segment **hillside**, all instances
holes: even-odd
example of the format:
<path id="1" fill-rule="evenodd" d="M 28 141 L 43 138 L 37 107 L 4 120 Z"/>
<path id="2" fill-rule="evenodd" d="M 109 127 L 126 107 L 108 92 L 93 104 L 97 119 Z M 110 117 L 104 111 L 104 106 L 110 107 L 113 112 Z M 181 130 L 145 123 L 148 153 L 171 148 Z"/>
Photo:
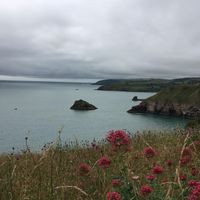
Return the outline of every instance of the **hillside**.
<path id="1" fill-rule="evenodd" d="M 174 85 L 179 85 L 186 84 L 193 85 L 199 83 L 200 83 L 200 78 L 182 78 L 180 79 L 171 79 L 173 80 L 165 79 L 114 79 L 102 80 L 95 83 L 95 85 L 101 85 L 98 89 L 98 90 L 117 91 L 121 91 L 140 92 L 157 92 L 167 87 Z"/>
<path id="2" fill-rule="evenodd" d="M 127 112 L 134 113 L 147 113 L 162 114 L 178 116 L 193 117 L 195 117 L 200 116 L 200 84 L 195 84 L 197 85 L 181 85 L 171 86 L 161 91 L 157 94 L 145 100 L 138 105 L 133 107 Z"/>

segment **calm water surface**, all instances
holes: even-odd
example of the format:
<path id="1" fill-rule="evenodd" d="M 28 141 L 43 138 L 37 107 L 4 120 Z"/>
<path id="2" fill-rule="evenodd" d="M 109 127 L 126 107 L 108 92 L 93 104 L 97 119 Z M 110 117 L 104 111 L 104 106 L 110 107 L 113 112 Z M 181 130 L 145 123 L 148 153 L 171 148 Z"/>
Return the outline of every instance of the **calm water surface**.
<path id="1" fill-rule="evenodd" d="M 29 137 L 29 145 L 34 150 L 39 150 L 45 143 L 53 141 L 57 138 L 58 130 L 62 127 L 64 127 L 61 135 L 62 141 L 76 140 L 74 139 L 83 140 L 102 139 L 109 130 L 114 129 L 126 129 L 133 133 L 138 130 L 152 130 L 169 129 L 184 125 L 186 120 L 178 118 L 139 114 L 130 114 L 126 112 L 129 109 L 136 103 L 132 102 L 133 96 L 137 96 L 140 98 L 146 98 L 154 94 L 152 93 L 118 92 L 99 91 L 95 90 L 97 86 L 88 84 L 66 83 L 52 83 L 10 82 L 0 82 L 0 152 L 10 152 L 13 146 L 17 151 L 24 148 L 25 142 L 25 137 Z M 95 105 L 98 109 L 94 111 L 87 111 L 83 112 L 70 110 L 71 105 L 78 99 L 83 99 Z M 19 108 L 16 110 L 13 108 Z"/>

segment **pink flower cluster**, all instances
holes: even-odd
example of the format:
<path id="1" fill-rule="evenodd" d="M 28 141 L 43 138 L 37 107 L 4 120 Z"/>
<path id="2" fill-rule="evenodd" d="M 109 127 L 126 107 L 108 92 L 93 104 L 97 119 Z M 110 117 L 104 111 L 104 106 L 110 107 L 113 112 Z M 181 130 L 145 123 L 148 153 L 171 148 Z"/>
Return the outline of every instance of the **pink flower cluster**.
<path id="1" fill-rule="evenodd" d="M 107 141 L 113 145 L 113 147 L 119 147 L 124 146 L 126 147 L 130 145 L 131 140 L 129 135 L 123 130 L 117 130 L 115 131 L 113 130 L 109 132 L 107 136 Z"/>
<path id="2" fill-rule="evenodd" d="M 98 160 L 98 164 L 100 167 L 107 168 L 110 166 L 111 162 L 110 158 L 108 156 L 104 156 L 102 157 Z"/>
<path id="3" fill-rule="evenodd" d="M 81 163 L 79 166 L 79 171 L 80 175 L 84 175 L 88 174 L 91 170 L 91 166 L 85 163 Z"/>
<path id="4" fill-rule="evenodd" d="M 121 193 L 115 192 L 108 192 L 107 195 L 107 200 L 122 200 L 122 198 L 120 194 Z"/>
<path id="5" fill-rule="evenodd" d="M 158 166 L 158 165 L 154 167 L 152 172 L 154 173 L 152 174 L 161 174 L 165 171 L 164 170 L 162 166 Z"/>
<path id="6" fill-rule="evenodd" d="M 192 181 L 194 182 L 190 182 L 190 186 L 192 186 L 193 187 L 188 199 L 189 200 L 199 200 L 200 198 L 200 183 L 198 182 Z"/>
<path id="7" fill-rule="evenodd" d="M 143 185 L 140 190 L 142 196 L 147 196 L 153 192 L 153 188 L 151 186 L 147 185 Z"/>
<path id="8" fill-rule="evenodd" d="M 156 151 L 151 147 L 147 147 L 143 150 L 145 151 L 143 152 L 146 157 L 149 158 L 154 157 L 156 155 Z"/>

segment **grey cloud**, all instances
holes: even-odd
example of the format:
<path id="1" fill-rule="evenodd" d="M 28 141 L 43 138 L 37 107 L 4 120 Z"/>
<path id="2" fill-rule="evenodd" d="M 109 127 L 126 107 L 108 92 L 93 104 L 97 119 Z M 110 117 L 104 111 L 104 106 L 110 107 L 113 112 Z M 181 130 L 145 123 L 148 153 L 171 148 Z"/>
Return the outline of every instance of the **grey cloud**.
<path id="1" fill-rule="evenodd" d="M 44 0 L 8 0 L 0 2 L 0 75 L 22 76 L 54 78 L 125 78 L 148 77 L 163 77 L 200 76 L 200 30 L 199 21 L 200 15 L 199 11 L 200 7 L 200 2 L 197 0 L 171 0 L 167 1 L 153 0 L 149 1 L 145 0 L 69 0 L 50 1 Z"/>

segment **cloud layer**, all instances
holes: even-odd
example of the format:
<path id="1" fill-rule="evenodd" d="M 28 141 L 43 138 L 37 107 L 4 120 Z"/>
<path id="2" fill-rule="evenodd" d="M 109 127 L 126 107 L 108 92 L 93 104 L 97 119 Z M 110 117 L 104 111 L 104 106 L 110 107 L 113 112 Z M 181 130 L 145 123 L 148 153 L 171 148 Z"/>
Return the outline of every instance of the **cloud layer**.
<path id="1" fill-rule="evenodd" d="M 19 76 L 25 76 L 47 78 L 126 78 L 149 77 L 165 77 L 200 76 L 200 27 L 199 23 L 200 15 L 200 1 L 196 0 L 170 0 L 166 1 L 154 0 L 61 0 L 54 1 L 49 0 L 8 0 L 0 2 L 0 75 Z"/>

